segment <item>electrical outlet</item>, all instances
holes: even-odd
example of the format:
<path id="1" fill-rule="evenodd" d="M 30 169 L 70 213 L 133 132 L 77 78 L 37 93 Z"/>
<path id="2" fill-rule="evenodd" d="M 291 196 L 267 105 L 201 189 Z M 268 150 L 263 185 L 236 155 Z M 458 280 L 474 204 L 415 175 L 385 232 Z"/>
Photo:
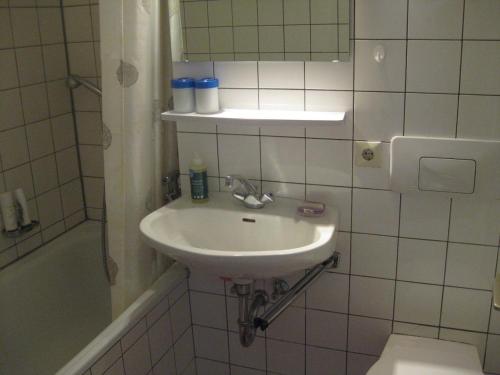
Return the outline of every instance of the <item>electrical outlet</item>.
<path id="1" fill-rule="evenodd" d="M 380 146 L 382 142 L 375 142 L 355 141 L 355 165 L 359 167 L 381 168 L 382 164 L 382 155 Z"/>

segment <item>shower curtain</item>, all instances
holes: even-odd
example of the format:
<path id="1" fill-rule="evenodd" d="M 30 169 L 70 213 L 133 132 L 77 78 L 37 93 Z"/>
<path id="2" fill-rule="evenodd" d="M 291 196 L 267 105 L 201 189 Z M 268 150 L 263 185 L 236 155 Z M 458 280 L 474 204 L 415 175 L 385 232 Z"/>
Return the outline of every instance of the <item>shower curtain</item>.
<path id="1" fill-rule="evenodd" d="M 109 249 L 110 256 L 116 262 L 118 270 L 114 284 L 111 288 L 113 317 L 117 316 L 146 289 L 165 269 L 168 263 L 166 258 L 142 243 L 139 231 L 140 219 L 162 204 L 161 189 L 161 176 L 166 166 L 162 162 L 164 136 L 172 144 L 172 138 L 165 133 L 159 116 L 167 93 L 163 92 L 163 81 L 168 79 L 170 68 L 162 66 L 168 59 L 161 55 L 166 48 L 160 46 L 169 42 L 161 39 L 168 36 L 168 32 L 160 32 L 162 28 L 169 29 L 162 18 L 164 0 L 100 0 L 101 49 L 102 71 L 105 175 Z"/>

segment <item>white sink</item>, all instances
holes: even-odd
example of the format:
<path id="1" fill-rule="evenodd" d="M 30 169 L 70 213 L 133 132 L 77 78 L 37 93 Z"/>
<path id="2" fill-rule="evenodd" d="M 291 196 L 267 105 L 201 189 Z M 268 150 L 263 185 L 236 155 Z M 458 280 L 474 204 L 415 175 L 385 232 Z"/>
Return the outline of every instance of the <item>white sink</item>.
<path id="1" fill-rule="evenodd" d="M 316 265 L 332 255 L 335 248 L 338 213 L 334 207 L 327 206 L 324 217 L 315 218 L 303 217 L 296 213 L 297 207 L 303 202 L 295 199 L 276 198 L 274 203 L 268 205 L 261 209 L 250 209 L 245 207 L 228 193 L 211 193 L 209 203 L 194 203 L 187 197 L 181 198 L 155 211 L 144 218 L 140 224 L 140 229 L 146 242 L 157 250 L 192 268 L 223 277 L 242 279 L 260 279 L 281 276 Z"/>

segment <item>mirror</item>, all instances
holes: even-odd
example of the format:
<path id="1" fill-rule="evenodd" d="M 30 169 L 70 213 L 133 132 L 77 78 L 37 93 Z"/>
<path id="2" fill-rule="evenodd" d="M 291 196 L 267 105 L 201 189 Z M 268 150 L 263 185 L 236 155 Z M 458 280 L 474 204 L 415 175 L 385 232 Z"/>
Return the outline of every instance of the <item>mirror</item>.
<path id="1" fill-rule="evenodd" d="M 173 61 L 299 61 L 347 61 L 350 53 L 349 32 L 349 0 L 169 0 L 170 29 Z"/>

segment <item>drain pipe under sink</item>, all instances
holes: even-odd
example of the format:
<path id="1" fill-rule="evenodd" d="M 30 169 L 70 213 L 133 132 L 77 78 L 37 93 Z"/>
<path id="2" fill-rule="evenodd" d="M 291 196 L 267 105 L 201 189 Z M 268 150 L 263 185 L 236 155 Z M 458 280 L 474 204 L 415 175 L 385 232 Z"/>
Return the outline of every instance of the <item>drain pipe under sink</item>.
<path id="1" fill-rule="evenodd" d="M 239 317 L 238 321 L 241 346 L 249 347 L 255 339 L 257 327 L 263 331 L 291 304 L 315 281 L 329 268 L 337 268 L 340 260 L 340 253 L 335 252 L 332 256 L 320 263 L 310 270 L 271 307 L 261 316 L 257 316 L 260 309 L 265 307 L 269 303 L 269 298 L 267 294 L 264 290 L 253 290 L 253 283 L 247 284 L 241 284 L 235 283 L 233 289 L 238 296 L 239 304 Z"/>

